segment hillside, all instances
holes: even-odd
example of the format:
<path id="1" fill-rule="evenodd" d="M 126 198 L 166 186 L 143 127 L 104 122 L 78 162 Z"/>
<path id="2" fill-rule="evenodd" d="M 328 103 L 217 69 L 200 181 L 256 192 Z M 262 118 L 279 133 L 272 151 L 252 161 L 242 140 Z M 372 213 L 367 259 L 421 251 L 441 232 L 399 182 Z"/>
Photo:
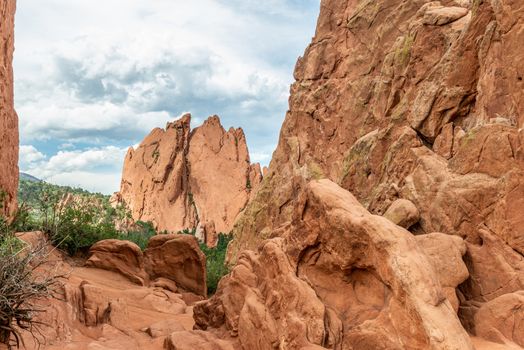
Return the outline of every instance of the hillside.
<path id="1" fill-rule="evenodd" d="M 26 173 L 20 172 L 19 176 L 21 180 L 22 179 L 34 182 L 40 182 L 43 180 L 38 179 L 38 178 Z"/>
<path id="2" fill-rule="evenodd" d="M 62 197 L 68 194 L 76 195 L 95 200 L 99 200 L 105 207 L 109 206 L 109 196 L 98 193 L 92 193 L 84 189 L 67 186 L 54 185 L 38 179 L 30 175 L 21 173 L 18 190 L 18 196 L 20 204 L 24 204 L 31 208 L 38 208 L 45 193 L 52 193 L 61 198 Z"/>

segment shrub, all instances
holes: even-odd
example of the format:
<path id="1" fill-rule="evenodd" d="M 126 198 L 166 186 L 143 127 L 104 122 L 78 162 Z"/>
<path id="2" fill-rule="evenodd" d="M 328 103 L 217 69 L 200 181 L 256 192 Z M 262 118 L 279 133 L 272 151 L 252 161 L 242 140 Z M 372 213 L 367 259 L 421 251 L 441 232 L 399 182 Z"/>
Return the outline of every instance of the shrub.
<path id="1" fill-rule="evenodd" d="M 120 233 L 118 238 L 123 240 L 127 240 L 132 242 L 138 245 L 142 250 L 146 249 L 150 238 L 156 235 L 157 233 L 151 222 L 146 222 L 138 221 L 136 223 L 137 229 L 126 233 Z"/>
<path id="2" fill-rule="evenodd" d="M 211 295 L 216 292 L 220 279 L 229 273 L 229 269 L 225 262 L 228 244 L 232 239 L 232 235 L 228 234 L 228 235 L 220 233 L 218 238 L 218 242 L 216 248 L 208 248 L 205 244 L 201 244 L 201 249 L 206 256 L 207 280 L 207 284 L 208 294 Z"/>
<path id="3" fill-rule="evenodd" d="M 53 244 L 65 250 L 71 255 L 86 251 L 94 244 L 99 241 L 107 239 L 115 239 L 119 237 L 119 234 L 115 228 L 113 223 L 105 221 L 99 221 L 96 212 L 96 208 L 87 205 L 78 207 L 74 206 L 68 206 L 59 213 L 56 218 L 55 227 L 51 230 L 50 234 Z"/>
<path id="4" fill-rule="evenodd" d="M 47 251 L 44 243 L 36 247 L 28 247 L 12 234 L 3 234 L 0 239 L 0 343 L 7 345 L 8 349 L 18 348 L 23 341 L 21 335 L 22 330 L 28 331 L 39 345 L 41 340 L 37 338 L 40 324 L 34 317 L 39 313 L 45 312 L 45 308 L 37 306 L 35 302 L 55 297 L 60 285 L 60 276 L 44 273 L 40 270 L 35 273 L 46 261 Z"/>

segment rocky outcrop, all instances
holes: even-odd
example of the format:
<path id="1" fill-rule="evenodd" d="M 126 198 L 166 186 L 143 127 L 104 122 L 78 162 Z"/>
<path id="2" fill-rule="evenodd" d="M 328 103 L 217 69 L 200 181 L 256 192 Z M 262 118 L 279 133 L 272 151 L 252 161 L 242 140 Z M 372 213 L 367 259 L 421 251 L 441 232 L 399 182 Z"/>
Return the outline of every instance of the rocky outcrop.
<path id="1" fill-rule="evenodd" d="M 463 239 L 459 237 L 438 233 L 434 233 L 416 236 L 414 236 L 420 248 L 424 251 L 435 270 L 441 286 L 446 297 L 456 311 L 459 311 L 459 301 L 456 290 L 458 286 L 468 279 L 469 273 L 466 265 L 463 260 L 463 256 L 466 254 L 467 248 Z"/>
<path id="2" fill-rule="evenodd" d="M 114 199 L 126 204 L 132 214 L 133 220 L 152 221 L 158 230 L 163 231 L 176 232 L 180 230 L 214 226 L 217 232 L 230 232 L 238 215 L 244 208 L 262 180 L 260 165 L 251 165 L 245 137 L 242 129 L 224 130 L 217 116 L 210 117 L 202 126 L 190 130 L 191 115 L 186 115 L 177 121 L 166 125 L 166 129 L 158 128 L 152 131 L 136 149 L 130 148 L 125 159 L 120 193 Z"/>
<path id="3" fill-rule="evenodd" d="M 398 200 L 410 200 L 420 217 L 418 222 L 409 228 L 413 234 L 440 232 L 464 238 L 468 247 L 465 257 L 470 277 L 459 289 L 460 317 L 465 327 L 472 332 L 474 325 L 474 315 L 482 304 L 502 295 L 522 290 L 524 242 L 524 75 L 524 51 L 517 49 L 524 40 L 524 3 L 515 0 L 483 1 L 431 1 L 389 0 L 367 1 L 323 0 L 315 37 L 296 66 L 289 108 L 269 171 L 256 195 L 239 219 L 229 251 L 229 261 L 235 263 L 244 249 L 254 249 L 267 238 L 280 235 L 284 226 L 291 224 L 298 193 L 312 180 L 327 178 L 348 190 L 372 213 L 382 215 Z"/>
<path id="4" fill-rule="evenodd" d="M 144 253 L 146 271 L 152 280 L 163 278 L 175 281 L 177 286 L 185 290 L 204 297 L 207 295 L 206 278 L 206 258 L 200 249 L 197 241 L 194 236 L 170 234 L 154 236 L 149 242 L 148 246 Z"/>
<path id="5" fill-rule="evenodd" d="M 155 236 L 150 239 L 147 249 L 143 252 L 135 243 L 113 239 L 101 241 L 92 246 L 89 252 L 89 257 L 86 262 L 86 266 L 117 272 L 137 285 L 161 287 L 173 292 L 182 291 L 193 293 L 204 298 L 207 294 L 206 279 L 206 258 L 200 249 L 196 238 L 190 235 L 182 235 L 172 234 Z"/>
<path id="6" fill-rule="evenodd" d="M 243 349 L 287 348 L 292 349 L 473 349 L 471 343 L 441 285 L 454 288 L 469 275 L 461 258 L 466 249 L 462 238 L 436 234 L 422 238 L 422 250 L 413 235 L 384 218 L 370 214 L 352 195 L 329 180 L 312 181 L 299 197 L 293 215 L 292 223 L 281 232 L 281 237 L 264 241 L 257 252 L 244 251 L 230 275 L 221 281 L 217 294 L 208 301 L 196 305 L 194 312 L 197 327 L 204 330 L 215 329 L 227 330 L 231 336 L 237 337 Z M 438 246 L 448 248 L 444 256 L 439 256 Z M 451 259 L 445 267 L 448 255 Z"/>
<path id="7" fill-rule="evenodd" d="M 89 251 L 89 256 L 85 266 L 103 269 L 120 273 L 131 281 L 140 285 L 146 285 L 148 281 L 148 277 L 145 272 L 144 259 L 141 249 L 135 244 L 131 242 L 113 239 L 101 241 L 92 246 Z"/>
<path id="8" fill-rule="evenodd" d="M 13 73 L 12 65 L 14 48 L 14 21 L 16 2 L 15 0 L 0 0 L 0 48 L 2 48 L 0 54 L 0 216 L 8 218 L 12 218 L 17 209 L 17 196 L 19 172 L 18 165 L 19 139 L 18 130 L 18 118 L 14 109 L 14 96 Z"/>
<path id="9" fill-rule="evenodd" d="M 506 294 L 491 301 L 483 305 L 475 316 L 475 333 L 479 336 L 497 343 L 515 345 L 524 347 L 524 332 L 521 331 L 524 329 L 524 291 L 514 293 Z"/>
<path id="10" fill-rule="evenodd" d="M 408 200 L 402 199 L 398 199 L 388 208 L 384 216 L 385 217 L 397 225 L 401 226 L 407 229 L 411 228 L 415 224 L 420 220 L 420 216 L 419 212 L 417 208 L 413 203 Z"/>
<path id="11" fill-rule="evenodd" d="M 129 278 L 129 272 L 140 274 L 135 271 L 144 265 L 139 251 L 131 243 L 109 240 L 98 244 L 92 248 L 91 263 L 84 267 L 79 266 L 50 245 L 46 262 L 38 271 L 38 278 L 52 274 L 60 274 L 64 275 L 62 288 L 56 288 L 56 298 L 32 301 L 46 311 L 34 316 L 42 323 L 37 330 L 33 329 L 36 339 L 27 332 L 23 332 L 25 345 L 21 348 L 31 350 L 35 349 L 56 350 L 64 349 L 79 350 L 91 349 L 108 350 L 216 349 L 239 349 L 231 339 L 218 339 L 214 334 L 193 331 L 192 302 L 185 291 L 175 291 L 155 283 L 145 286 Z M 18 234 L 21 239 L 34 246 L 39 246 L 45 238 L 44 234 L 37 232 Z M 185 266 L 178 265 L 179 270 L 184 270 Z M 196 242 L 195 237 L 187 237 Z"/>

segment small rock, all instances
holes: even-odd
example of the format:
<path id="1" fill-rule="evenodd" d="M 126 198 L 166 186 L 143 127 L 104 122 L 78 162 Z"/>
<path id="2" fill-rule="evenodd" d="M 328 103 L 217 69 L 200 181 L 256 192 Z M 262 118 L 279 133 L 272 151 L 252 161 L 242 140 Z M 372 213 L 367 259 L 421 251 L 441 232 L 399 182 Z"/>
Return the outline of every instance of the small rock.
<path id="1" fill-rule="evenodd" d="M 411 201 L 404 199 L 399 199 L 392 203 L 384 215 L 384 217 L 388 219 L 397 225 L 408 229 L 418 222 L 420 218 L 419 212 L 417 208 Z"/>

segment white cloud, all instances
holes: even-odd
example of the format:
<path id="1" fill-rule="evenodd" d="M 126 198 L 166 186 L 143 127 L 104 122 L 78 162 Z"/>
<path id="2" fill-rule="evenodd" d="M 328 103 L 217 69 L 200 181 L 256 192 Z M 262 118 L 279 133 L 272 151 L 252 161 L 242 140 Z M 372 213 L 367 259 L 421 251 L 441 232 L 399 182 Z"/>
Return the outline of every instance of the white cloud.
<path id="1" fill-rule="evenodd" d="M 60 151 L 56 154 L 48 158 L 32 146 L 21 146 L 20 158 L 24 160 L 21 163 L 21 171 L 25 172 L 49 182 L 63 185 L 78 186 L 93 191 L 109 194 L 118 190 L 120 181 L 123 162 L 127 149 L 111 146 L 82 150 Z"/>
<path id="2" fill-rule="evenodd" d="M 102 6 L 93 6 L 92 0 L 18 0 L 16 21 L 15 90 L 16 105 L 20 120 L 21 141 L 27 145 L 38 145 L 40 156 L 34 154 L 35 149 L 26 149 L 28 156 L 21 156 L 21 168 L 38 170 L 33 175 L 64 182 L 92 174 L 109 177 L 120 172 L 124 149 L 139 142 L 153 127 L 162 127 L 176 116 L 188 111 L 193 113 L 192 125 L 196 126 L 209 115 L 219 114 L 226 130 L 231 126 L 244 128 L 253 160 L 268 164 L 287 106 L 287 99 L 294 63 L 313 34 L 319 0 L 193 0 L 106 0 Z M 102 153 L 111 158 L 118 166 L 110 169 Z M 100 182 L 97 177 L 86 176 L 85 181 Z M 111 191 L 118 190 L 117 181 L 108 181 L 115 186 Z"/>
<path id="3" fill-rule="evenodd" d="M 101 193 L 109 195 L 116 191 L 120 185 L 120 173 L 96 173 L 81 171 L 72 171 L 70 172 L 65 172 L 54 175 L 46 179 L 46 181 L 52 183 L 64 186 L 78 187 L 90 191 L 90 192 Z"/>
<path id="4" fill-rule="evenodd" d="M 269 153 L 261 153 L 251 152 L 250 157 L 250 159 L 252 163 L 256 163 L 267 164 L 271 158 L 271 154 Z"/>
<path id="5" fill-rule="evenodd" d="M 21 145 L 19 151 L 19 159 L 20 167 L 22 171 L 29 168 L 36 163 L 43 161 L 47 157 L 43 153 L 39 152 L 34 146 L 28 145 Z"/>

